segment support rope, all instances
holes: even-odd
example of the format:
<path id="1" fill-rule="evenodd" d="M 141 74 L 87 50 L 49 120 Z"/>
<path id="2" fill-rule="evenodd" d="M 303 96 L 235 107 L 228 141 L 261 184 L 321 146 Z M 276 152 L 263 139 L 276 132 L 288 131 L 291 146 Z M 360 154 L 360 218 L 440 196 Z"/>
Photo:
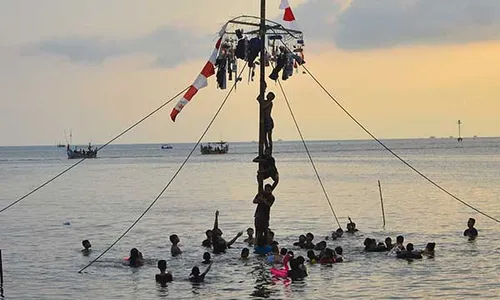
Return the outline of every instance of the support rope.
<path id="1" fill-rule="evenodd" d="M 235 88 L 238 81 L 237 78 L 241 76 L 247 65 L 246 63 L 236 78 L 234 83 L 224 99 L 216 112 L 196 143 L 191 150 L 188 155 L 174 174 L 168 182 L 161 191 L 138 218 L 107 248 L 98 256 L 84 267 L 77 272 L 81 273 L 90 266 L 97 261 L 103 256 L 123 238 L 150 210 L 168 188 L 186 164 L 206 134 L 221 111 L 228 99 L 231 94 Z"/>
<path id="2" fill-rule="evenodd" d="M 480 214 L 500 224 L 500 220 L 488 214 L 466 202 L 447 190 L 414 167 L 391 149 L 387 146 L 375 136 L 363 125 L 350 113 L 344 107 L 319 81 L 307 68 L 306 66 L 302 65 L 305 70 L 327 95 L 334 101 L 336 105 L 340 107 L 342 111 L 348 115 L 359 127 L 386 150 L 404 164 L 417 174 L 433 185 L 440 190 L 451 197 L 455 200 Z"/>
<path id="3" fill-rule="evenodd" d="M 334 210 L 333 206 L 330 200 L 321 178 L 314 162 L 311 155 L 308 147 L 305 141 L 302 133 L 299 126 L 294 114 L 284 90 L 280 80 L 278 78 L 278 83 L 287 105 L 290 113 L 295 124 L 297 130 L 300 136 L 301 140 L 303 144 L 312 166 L 322 189 L 331 211 L 333 215 L 335 220 L 341 229 L 341 225 Z"/>
<path id="4" fill-rule="evenodd" d="M 132 125 L 115 137 L 109 141 L 98 148 L 97 147 L 97 152 L 104 148 L 128 132 L 147 119 L 167 105 L 178 97 L 190 87 L 187 87 L 181 91 L 154 110 Z M 50 183 L 61 176 L 81 163 L 87 159 L 84 157 L 73 164 L 53 177 L 37 187 L 28 193 L 18 199 L 7 206 L 0 210 L 0 214 L 36 192 Z"/>

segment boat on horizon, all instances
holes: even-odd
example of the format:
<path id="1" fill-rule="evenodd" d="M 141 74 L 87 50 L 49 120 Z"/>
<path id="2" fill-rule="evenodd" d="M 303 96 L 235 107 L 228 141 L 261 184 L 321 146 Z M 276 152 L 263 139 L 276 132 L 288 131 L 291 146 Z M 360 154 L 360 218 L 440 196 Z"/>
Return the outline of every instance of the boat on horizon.
<path id="1" fill-rule="evenodd" d="M 89 143 L 87 150 L 83 149 L 78 149 L 75 145 L 75 149 L 71 149 L 70 145 L 68 144 L 66 148 L 68 159 L 72 159 L 93 158 L 97 158 L 97 151 L 98 151 L 97 147 L 92 148 L 91 143 Z"/>
<path id="2" fill-rule="evenodd" d="M 210 142 L 206 145 L 200 144 L 201 155 L 202 154 L 224 154 L 228 153 L 229 147 L 230 146 L 226 143 L 228 142 L 221 141 L 219 142 Z"/>
<path id="3" fill-rule="evenodd" d="M 164 144 L 166 145 L 162 145 L 161 148 L 162 149 L 173 149 L 173 146 L 169 144 Z"/>

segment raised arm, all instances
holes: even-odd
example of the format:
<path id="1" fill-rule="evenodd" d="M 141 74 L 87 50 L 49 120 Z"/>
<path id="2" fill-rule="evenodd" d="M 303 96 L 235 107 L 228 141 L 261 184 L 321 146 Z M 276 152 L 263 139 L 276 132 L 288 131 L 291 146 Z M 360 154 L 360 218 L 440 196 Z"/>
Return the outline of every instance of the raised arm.
<path id="1" fill-rule="evenodd" d="M 217 210 L 215 214 L 215 217 L 213 230 L 214 232 L 217 228 L 218 230 L 218 221 L 219 211 Z"/>
<path id="2" fill-rule="evenodd" d="M 239 231 L 241 232 L 238 232 L 236 236 L 233 239 L 228 242 L 227 241 L 227 245 L 228 247 L 232 245 L 243 233 L 243 231 Z"/>
<path id="3" fill-rule="evenodd" d="M 204 273 L 203 273 L 200 275 L 204 277 L 210 270 L 213 263 L 212 261 L 207 268 Z"/>

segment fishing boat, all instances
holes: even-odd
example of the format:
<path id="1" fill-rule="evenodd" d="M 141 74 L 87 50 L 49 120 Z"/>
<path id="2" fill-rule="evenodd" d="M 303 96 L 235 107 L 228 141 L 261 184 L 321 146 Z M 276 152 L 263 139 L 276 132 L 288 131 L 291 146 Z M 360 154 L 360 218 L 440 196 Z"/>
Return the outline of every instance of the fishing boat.
<path id="1" fill-rule="evenodd" d="M 91 143 L 89 143 L 87 150 L 83 149 L 78 149 L 76 146 L 73 150 L 68 143 L 66 150 L 67 152 L 68 159 L 97 158 L 97 154 L 98 150 L 97 147 L 92 148 Z"/>
<path id="2" fill-rule="evenodd" d="M 226 143 L 228 142 L 221 141 L 219 142 L 209 142 L 209 143 L 205 145 L 201 144 L 200 145 L 201 154 L 224 154 L 228 153 L 229 147 L 230 146 Z"/>
<path id="3" fill-rule="evenodd" d="M 164 144 L 166 145 L 162 145 L 161 148 L 162 149 L 166 150 L 167 149 L 173 149 L 173 146 L 168 144 Z"/>
<path id="4" fill-rule="evenodd" d="M 60 143 L 58 143 L 57 146 L 58 148 L 62 148 L 66 147 L 64 144 Z"/>

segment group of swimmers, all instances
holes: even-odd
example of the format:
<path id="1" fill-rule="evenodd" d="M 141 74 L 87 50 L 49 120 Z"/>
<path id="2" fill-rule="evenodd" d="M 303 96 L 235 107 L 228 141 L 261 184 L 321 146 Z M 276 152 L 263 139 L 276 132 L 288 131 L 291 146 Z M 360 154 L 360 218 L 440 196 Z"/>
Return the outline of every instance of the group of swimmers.
<path id="1" fill-rule="evenodd" d="M 247 228 L 247 238 L 243 241 L 250 247 L 244 247 L 241 252 L 240 260 L 249 260 L 250 254 L 249 248 L 253 248 L 255 254 L 265 257 L 266 262 L 273 265 L 283 265 L 283 269 L 271 268 L 270 270 L 274 277 L 287 277 L 293 280 L 300 280 L 308 276 L 305 258 L 300 255 L 294 258 L 294 253 L 286 248 L 279 249 L 279 243 L 274 240 L 274 233 L 270 229 L 266 238 L 262 236 L 255 238 L 253 228 Z M 392 243 L 391 237 L 387 237 L 384 242 L 378 242 L 372 238 L 366 238 L 364 242 L 364 252 L 387 252 L 398 258 L 407 259 L 420 259 L 424 256 L 434 258 L 435 242 L 428 243 L 424 250 L 415 250 L 413 244 L 409 243 L 404 247 L 404 237 L 400 235 L 396 239 L 396 244 Z M 327 247 L 327 242 L 324 240 L 314 245 L 314 235 L 310 232 L 304 235 L 300 235 L 299 240 L 292 245 L 307 250 L 308 263 L 312 265 L 317 264 L 330 264 L 343 262 L 343 248 L 338 246 L 333 249 Z M 207 238 L 202 242 L 202 246 L 212 249 L 214 254 L 224 253 L 244 232 L 239 232 L 231 241 L 227 242 L 222 238 L 222 232 L 218 226 L 219 211 L 215 213 L 214 229 L 205 231 Z M 196 283 L 203 282 L 213 263 L 210 252 L 206 251 L 203 256 L 202 264 L 209 265 L 202 274 L 198 266 L 193 267 L 189 276 L 190 281 Z M 167 271 L 167 260 L 159 260 L 156 265 L 161 272 L 155 276 L 157 282 L 163 285 L 174 280 L 172 273 Z M 137 248 L 133 248 L 125 259 L 125 263 L 131 267 L 139 267 L 144 265 L 144 259 L 142 254 Z M 470 218 L 467 223 L 468 228 L 462 234 L 474 240 L 479 234 L 474 227 L 476 219 Z M 179 246 L 180 238 L 174 234 L 170 236 L 172 257 L 179 256 L 182 252 Z M 358 231 L 354 222 L 349 218 L 346 232 L 353 234 Z M 87 256 L 91 251 L 91 244 L 88 240 L 84 240 L 82 253 Z M 340 228 L 333 232 L 331 236 L 334 240 L 343 236 L 344 231 Z"/>

